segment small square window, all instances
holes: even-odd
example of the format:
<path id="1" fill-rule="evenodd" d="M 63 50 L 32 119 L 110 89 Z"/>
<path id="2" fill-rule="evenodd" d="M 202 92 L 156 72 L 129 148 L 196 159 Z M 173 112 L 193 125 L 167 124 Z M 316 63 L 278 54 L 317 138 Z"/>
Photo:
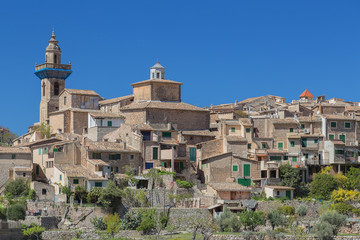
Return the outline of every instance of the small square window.
<path id="1" fill-rule="evenodd" d="M 249 133 L 250 133 L 250 128 L 246 128 L 246 132 Z"/>
<path id="2" fill-rule="evenodd" d="M 345 122 L 345 128 L 351 128 L 351 123 L 349 122 Z"/>
<path id="3" fill-rule="evenodd" d="M 103 186 L 102 182 L 95 182 L 95 187 L 102 187 Z"/>
<path id="4" fill-rule="evenodd" d="M 235 131 L 235 127 L 232 127 L 231 130 L 232 133 L 236 132 Z"/>
<path id="5" fill-rule="evenodd" d="M 330 124 L 331 128 L 336 128 L 337 127 L 337 123 L 335 122 L 331 122 Z"/>
<path id="6" fill-rule="evenodd" d="M 46 189 L 42 189 L 42 195 L 46 195 L 47 192 Z"/>
<path id="7" fill-rule="evenodd" d="M 288 156 L 284 156 L 284 160 L 288 160 Z"/>
<path id="8" fill-rule="evenodd" d="M 73 184 L 79 184 L 79 179 L 73 179 Z"/>
<path id="9" fill-rule="evenodd" d="M 295 141 L 291 141 L 290 143 L 291 147 L 294 147 L 295 145 Z"/>
<path id="10" fill-rule="evenodd" d="M 266 149 L 267 147 L 268 146 L 264 143 L 262 143 L 262 149 Z"/>
<path id="11" fill-rule="evenodd" d="M 295 129 L 291 128 L 289 130 L 290 132 L 294 132 L 292 131 Z"/>
<path id="12" fill-rule="evenodd" d="M 162 137 L 165 138 L 171 138 L 171 132 L 162 132 Z"/>
<path id="13" fill-rule="evenodd" d="M 14 154 L 12 154 L 12 159 L 15 159 L 16 157 L 16 155 Z"/>
<path id="14" fill-rule="evenodd" d="M 329 134 L 329 140 L 334 140 L 334 134 Z"/>
<path id="15" fill-rule="evenodd" d="M 238 165 L 233 165 L 233 169 L 231 169 L 235 172 L 238 171 Z"/>
<path id="16" fill-rule="evenodd" d="M 251 149 L 251 143 L 248 143 L 247 148 L 250 149 Z"/>
<path id="17" fill-rule="evenodd" d="M 314 139 L 314 143 L 318 143 L 318 139 Z"/>
<path id="18" fill-rule="evenodd" d="M 134 155 L 132 154 L 130 155 L 129 156 L 129 160 L 134 160 Z"/>
<path id="19" fill-rule="evenodd" d="M 112 125 L 112 121 L 108 121 L 107 124 L 107 126 L 111 127 Z"/>
<path id="20" fill-rule="evenodd" d="M 305 125 L 303 124 L 301 124 L 301 129 L 305 129 Z"/>
<path id="21" fill-rule="evenodd" d="M 292 161 L 295 162 L 297 161 L 297 157 L 292 157 Z"/>

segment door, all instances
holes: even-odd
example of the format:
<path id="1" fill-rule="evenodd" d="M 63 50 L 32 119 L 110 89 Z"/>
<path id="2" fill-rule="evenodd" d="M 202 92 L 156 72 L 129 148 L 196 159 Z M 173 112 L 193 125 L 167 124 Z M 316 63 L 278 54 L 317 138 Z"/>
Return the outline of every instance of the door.
<path id="1" fill-rule="evenodd" d="M 243 167 L 244 165 L 243 176 L 246 177 L 250 177 L 250 164 L 244 164 Z"/>
<path id="2" fill-rule="evenodd" d="M 179 165 L 180 170 L 181 172 L 184 168 L 184 162 L 180 162 Z"/>
<path id="3" fill-rule="evenodd" d="M 190 147 L 190 161 L 196 161 L 196 148 L 194 147 Z"/>
<path id="4" fill-rule="evenodd" d="M 290 201 L 291 199 L 291 191 L 290 190 L 286 190 L 286 196 Z"/>

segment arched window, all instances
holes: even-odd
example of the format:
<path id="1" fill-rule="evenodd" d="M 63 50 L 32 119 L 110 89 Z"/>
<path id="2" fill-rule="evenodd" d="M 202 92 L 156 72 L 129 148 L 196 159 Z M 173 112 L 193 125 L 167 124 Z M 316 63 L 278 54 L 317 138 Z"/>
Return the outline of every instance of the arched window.
<path id="1" fill-rule="evenodd" d="M 54 55 L 54 63 L 57 63 L 57 55 Z"/>
<path id="2" fill-rule="evenodd" d="M 55 82 L 54 87 L 54 94 L 55 96 L 59 95 L 59 83 L 57 82 Z"/>
<path id="3" fill-rule="evenodd" d="M 45 96 L 45 85 L 46 87 L 45 83 L 43 83 L 42 88 L 42 95 Z"/>
<path id="4" fill-rule="evenodd" d="M 159 80 L 160 77 L 160 73 L 157 73 L 157 77 Z"/>

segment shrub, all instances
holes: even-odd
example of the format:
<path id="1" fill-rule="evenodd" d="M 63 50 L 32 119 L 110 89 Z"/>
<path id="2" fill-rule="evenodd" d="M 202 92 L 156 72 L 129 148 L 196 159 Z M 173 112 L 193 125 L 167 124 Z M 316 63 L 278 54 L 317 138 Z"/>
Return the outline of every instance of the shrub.
<path id="1" fill-rule="evenodd" d="M 268 213 L 267 218 L 269 221 L 271 225 L 273 230 L 274 230 L 276 226 L 282 226 L 286 224 L 286 218 L 281 214 L 279 210 L 273 210 Z"/>
<path id="2" fill-rule="evenodd" d="M 135 212 L 131 210 L 127 212 L 121 220 L 121 229 L 124 230 L 136 230 L 136 229 L 139 225 L 141 222 L 141 215 L 137 212 Z"/>
<path id="3" fill-rule="evenodd" d="M 92 219 L 91 218 L 91 222 L 97 230 L 104 230 L 106 229 L 106 225 L 103 218 L 101 217 L 96 217 Z"/>
<path id="4" fill-rule="evenodd" d="M 340 203 L 336 203 L 333 205 L 333 209 L 337 211 L 338 213 L 343 214 L 347 214 L 353 210 L 355 208 L 351 205 L 349 205 L 345 203 L 341 202 Z"/>
<path id="5" fill-rule="evenodd" d="M 295 213 L 295 207 L 293 206 L 284 205 L 286 206 L 281 206 L 279 209 L 280 213 L 284 214 L 285 215 L 294 215 Z"/>
<path id="6" fill-rule="evenodd" d="M 356 190 L 347 190 L 340 188 L 338 190 L 334 190 L 331 195 L 331 200 L 335 201 L 336 202 L 355 202 L 360 201 L 360 192 Z"/>
<path id="7" fill-rule="evenodd" d="M 21 196 L 19 195 L 27 196 L 29 191 L 29 187 L 23 178 L 18 178 L 14 180 L 9 182 L 6 186 L 5 189 L 5 194 L 10 194 L 14 196 Z"/>
<path id="8" fill-rule="evenodd" d="M 334 226 L 327 222 L 320 221 L 314 226 L 313 231 L 314 232 L 316 237 L 320 238 L 322 240 L 331 240 L 333 235 L 334 230 Z"/>
<path id="9" fill-rule="evenodd" d="M 304 205 L 300 205 L 296 211 L 296 213 L 300 216 L 305 216 L 307 213 L 307 207 Z"/>
<path id="10" fill-rule="evenodd" d="M 98 200 L 98 203 L 104 206 L 115 207 L 119 206 L 118 205 L 121 201 L 121 190 L 117 188 L 114 182 L 109 180 L 105 188 L 102 189 L 101 195 Z"/>
<path id="11" fill-rule="evenodd" d="M 24 205 L 19 204 L 15 204 L 10 206 L 9 207 L 7 210 L 7 219 L 11 220 L 15 220 L 16 221 L 22 219 L 20 220 L 24 220 L 26 215 L 26 210 Z"/>
<path id="12" fill-rule="evenodd" d="M 245 229 L 249 228 L 252 231 L 254 231 L 257 226 L 265 225 L 266 221 L 265 217 L 265 213 L 261 211 L 250 211 L 246 210 L 239 213 L 239 218 L 240 222 L 245 228 Z"/>
<path id="13" fill-rule="evenodd" d="M 102 192 L 102 188 L 100 187 L 95 187 L 91 189 L 87 195 L 87 202 L 90 203 L 97 203 L 99 198 L 100 197 Z"/>
<path id="14" fill-rule="evenodd" d="M 283 227 L 278 227 L 280 228 L 276 228 L 274 231 L 275 234 L 283 233 L 287 233 L 287 230 Z"/>
<path id="15" fill-rule="evenodd" d="M 176 182 L 178 186 L 178 187 L 182 188 L 186 188 L 187 189 L 191 188 L 195 185 L 194 183 L 183 180 L 176 180 Z"/>
<path id="16" fill-rule="evenodd" d="M 119 215 L 116 213 L 108 215 L 104 218 L 105 225 L 106 223 L 106 227 L 105 231 L 113 237 L 120 229 L 120 225 L 121 223 Z"/>
<path id="17" fill-rule="evenodd" d="M 136 230 L 141 231 L 145 234 L 147 234 L 149 233 L 156 228 L 156 223 L 155 218 L 156 213 L 155 209 L 142 209 L 140 212 L 141 218 L 142 220 L 138 227 L 137 226 Z"/>
<path id="18" fill-rule="evenodd" d="M 346 223 L 346 216 L 342 215 L 335 211 L 329 211 L 320 216 L 320 222 L 327 222 L 333 226 L 333 234 L 336 235 L 340 227 L 344 226 Z"/>
<path id="19" fill-rule="evenodd" d="M 30 191 L 29 189 L 28 198 L 29 200 L 33 200 L 33 202 L 36 198 L 36 194 L 35 190 L 31 189 Z"/>
<path id="20" fill-rule="evenodd" d="M 172 175 L 174 179 L 175 177 L 176 179 L 176 172 L 171 172 L 163 170 L 159 170 L 158 168 L 158 174 L 161 175 Z"/>
<path id="21" fill-rule="evenodd" d="M 351 167 L 349 171 L 346 174 L 346 176 L 348 180 L 346 184 L 347 188 L 347 189 L 352 190 L 360 190 L 360 168 Z"/>
<path id="22" fill-rule="evenodd" d="M 310 191 L 310 195 L 315 198 L 318 199 L 329 200 L 332 193 L 332 192 L 338 188 L 338 184 L 335 178 L 332 176 L 328 174 L 316 174 L 314 180 L 311 184 Z"/>
<path id="23" fill-rule="evenodd" d="M 236 232 L 240 231 L 241 225 L 241 224 L 236 214 L 231 212 L 226 206 L 224 210 L 224 211 L 217 220 L 218 223 L 220 228 L 220 231 L 225 232 Z"/>
<path id="24" fill-rule="evenodd" d="M 360 209 L 353 208 L 352 211 L 352 213 L 356 215 L 356 216 L 360 216 Z"/>
<path id="25" fill-rule="evenodd" d="M 41 239 L 41 236 L 45 229 L 44 227 L 40 227 L 39 225 L 31 224 L 30 227 L 28 227 L 22 230 L 23 234 L 26 238 L 27 239 Z"/>

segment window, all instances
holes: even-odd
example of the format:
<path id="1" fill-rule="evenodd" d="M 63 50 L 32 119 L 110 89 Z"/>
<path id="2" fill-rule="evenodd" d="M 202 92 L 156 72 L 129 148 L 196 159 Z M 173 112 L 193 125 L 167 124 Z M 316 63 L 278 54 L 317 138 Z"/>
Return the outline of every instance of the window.
<path id="1" fill-rule="evenodd" d="M 117 166 L 115 167 L 115 171 L 117 174 L 119 170 Z"/>
<path id="2" fill-rule="evenodd" d="M 293 156 L 295 157 L 292 157 L 292 161 L 295 162 L 297 161 L 297 157 Z"/>
<path id="3" fill-rule="evenodd" d="M 280 195 L 280 191 L 277 191 L 277 195 L 279 196 Z"/>
<path id="4" fill-rule="evenodd" d="M 251 149 L 251 143 L 248 143 L 247 146 L 248 149 Z"/>
<path id="5" fill-rule="evenodd" d="M 335 154 L 344 154 L 344 150 L 335 150 Z"/>
<path id="6" fill-rule="evenodd" d="M 15 159 L 16 157 L 16 155 L 14 154 L 12 154 L 12 159 Z"/>
<path id="7" fill-rule="evenodd" d="M 288 160 L 288 156 L 284 156 L 284 160 Z"/>
<path id="8" fill-rule="evenodd" d="M 246 132 L 249 133 L 250 133 L 250 128 L 246 128 Z"/>
<path id="9" fill-rule="evenodd" d="M 330 122 L 331 129 L 332 128 L 336 128 L 337 127 L 337 123 L 335 122 Z"/>
<path id="10" fill-rule="evenodd" d="M 305 129 L 305 125 L 303 124 L 301 124 L 301 129 Z"/>
<path id="11" fill-rule="evenodd" d="M 157 160 L 158 158 L 158 149 L 159 148 L 155 147 L 153 149 L 153 160 Z"/>
<path id="12" fill-rule="evenodd" d="M 232 168 L 233 173 L 234 172 L 238 171 L 238 165 L 233 165 Z"/>
<path id="13" fill-rule="evenodd" d="M 134 160 L 134 155 L 132 154 L 130 155 L 129 156 L 129 160 Z"/>
<path id="14" fill-rule="evenodd" d="M 103 186 L 102 182 L 95 182 L 95 187 L 102 187 Z"/>
<path id="15" fill-rule="evenodd" d="M 339 134 L 339 139 L 343 141 L 345 144 L 345 136 L 346 135 L 342 134 L 340 136 Z"/>
<path id="16" fill-rule="evenodd" d="M 165 138 L 171 138 L 171 132 L 162 132 L 162 137 Z"/>
<path id="17" fill-rule="evenodd" d="M 79 184 L 79 179 L 73 179 L 73 184 Z"/>
<path id="18" fill-rule="evenodd" d="M 103 126 L 103 120 L 101 118 L 100 122 L 100 126 Z"/>
<path id="19" fill-rule="evenodd" d="M 109 154 L 109 160 L 116 160 L 121 159 L 121 154 Z"/>
<path id="20" fill-rule="evenodd" d="M 40 171 L 39 165 L 36 165 L 36 174 L 39 175 L 39 169 Z M 61 180 L 61 179 L 60 178 L 60 180 Z"/>
<path id="21" fill-rule="evenodd" d="M 27 176 L 26 175 L 26 173 L 23 173 L 23 177 Z"/>
<path id="22" fill-rule="evenodd" d="M 318 143 L 318 139 L 314 139 L 314 143 L 318 144 L 316 143 Z"/>
<path id="23" fill-rule="evenodd" d="M 46 189 L 42 189 L 42 195 L 46 195 L 47 192 Z"/>
<path id="24" fill-rule="evenodd" d="M 46 87 L 45 83 L 42 84 L 42 88 L 43 92 L 42 90 L 42 95 L 45 96 L 45 89 L 46 91 L 45 87 Z"/>
<path id="25" fill-rule="evenodd" d="M 251 173 L 250 164 L 244 164 L 243 167 L 244 167 L 243 170 L 243 176 L 246 177 L 250 177 L 250 171 Z"/>
<path id="26" fill-rule="evenodd" d="M 292 131 L 295 129 L 291 128 L 289 130 L 290 132 L 294 132 Z"/>
<path id="27" fill-rule="evenodd" d="M 64 105 L 68 104 L 67 103 L 67 98 L 68 97 L 64 96 Z"/>
<path id="28" fill-rule="evenodd" d="M 62 176 L 61 173 L 59 177 L 60 181 L 62 180 Z"/>
<path id="29" fill-rule="evenodd" d="M 107 124 L 107 126 L 111 127 L 112 125 L 112 121 L 108 121 Z"/>
<path id="30" fill-rule="evenodd" d="M 190 161 L 194 161 L 192 162 L 196 161 L 196 148 L 194 147 L 190 147 Z"/>
<path id="31" fill-rule="evenodd" d="M 282 159 L 282 157 L 280 156 L 270 156 L 270 161 L 281 161 Z"/>
<path id="32" fill-rule="evenodd" d="M 308 158 L 308 153 L 305 153 L 304 155 L 307 160 Z"/>
<path id="33" fill-rule="evenodd" d="M 208 168 L 208 163 L 206 163 L 206 168 Z"/>
<path id="34" fill-rule="evenodd" d="M 158 73 L 156 74 L 158 79 L 160 78 L 160 73 Z"/>
<path id="35" fill-rule="evenodd" d="M 93 159 L 101 159 L 101 153 L 97 153 L 93 152 Z"/>
<path id="36" fill-rule="evenodd" d="M 262 143 L 262 149 L 266 149 L 267 147 L 266 143 Z"/>
<path id="37" fill-rule="evenodd" d="M 59 95 L 59 84 L 60 83 L 56 82 L 54 84 L 54 94 L 55 96 Z"/>
<path id="38" fill-rule="evenodd" d="M 38 151 L 38 155 L 41 155 L 41 148 L 39 148 Z"/>
<path id="39" fill-rule="evenodd" d="M 52 168 L 53 166 L 53 161 L 47 161 L 46 164 L 47 169 L 48 168 Z"/>
<path id="40" fill-rule="evenodd" d="M 61 194 L 61 188 L 59 188 L 59 194 Z"/>
<path id="41" fill-rule="evenodd" d="M 302 141 L 302 147 L 307 147 L 307 138 L 303 138 L 301 139 Z"/>
<path id="42" fill-rule="evenodd" d="M 292 147 L 296 146 L 295 145 L 295 141 L 290 141 L 291 148 Z"/>
<path id="43" fill-rule="evenodd" d="M 235 133 L 235 127 L 232 127 L 231 130 L 232 133 Z"/>
<path id="44" fill-rule="evenodd" d="M 151 132 L 149 131 L 141 131 L 141 133 L 143 136 L 143 141 L 149 141 L 151 138 Z"/>
<path id="45" fill-rule="evenodd" d="M 283 142 L 278 142 L 278 149 L 281 150 L 283 149 Z"/>
<path id="46" fill-rule="evenodd" d="M 334 140 L 334 134 L 329 134 L 329 140 Z"/>
<path id="47" fill-rule="evenodd" d="M 349 122 L 345 122 L 345 128 L 351 128 L 351 123 Z"/>

